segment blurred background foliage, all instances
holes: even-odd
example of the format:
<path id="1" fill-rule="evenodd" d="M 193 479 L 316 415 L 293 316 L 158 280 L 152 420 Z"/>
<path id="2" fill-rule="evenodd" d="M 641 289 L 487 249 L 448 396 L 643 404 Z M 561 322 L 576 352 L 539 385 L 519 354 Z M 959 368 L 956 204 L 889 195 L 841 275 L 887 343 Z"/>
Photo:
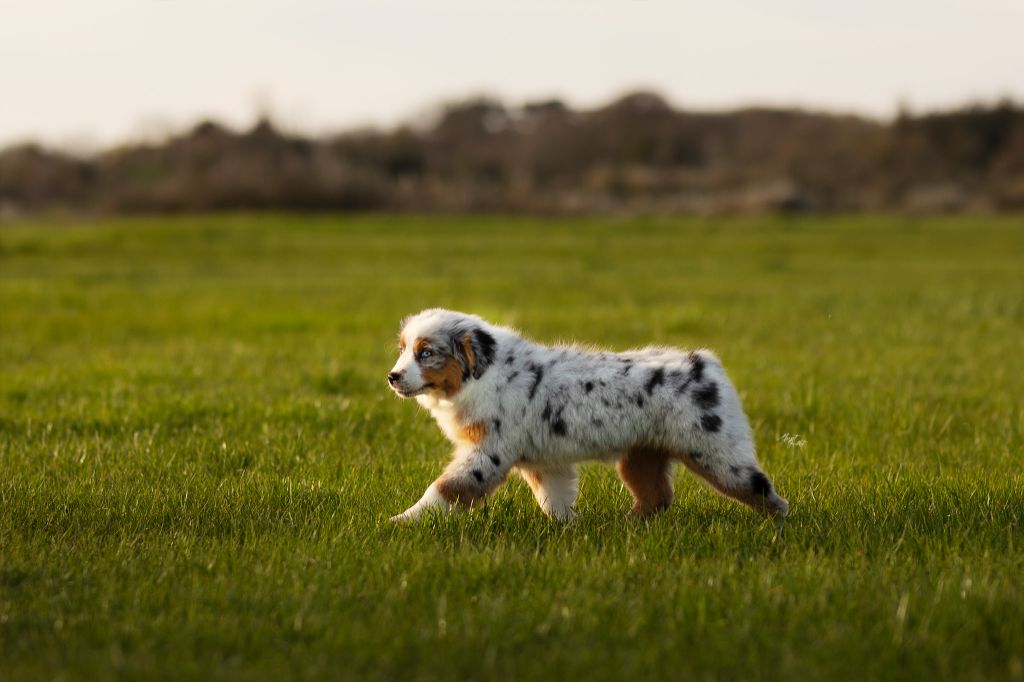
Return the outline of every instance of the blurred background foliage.
<path id="1" fill-rule="evenodd" d="M 0 150 L 0 217 L 63 210 L 103 213 L 182 212 L 248 209 L 543 213 L 548 214 L 698 214 L 788 212 L 998 212 L 1024 209 L 1024 109 L 1010 101 L 921 114 L 903 112 L 891 121 L 794 109 L 751 108 L 722 112 L 681 111 L 653 92 L 635 92 L 594 110 L 575 110 L 557 99 L 510 106 L 494 98 L 479 97 L 446 104 L 428 121 L 387 130 L 366 128 L 318 138 L 283 132 L 265 117 L 250 130 L 238 132 L 210 120 L 160 142 L 128 144 L 83 157 L 30 143 Z"/>

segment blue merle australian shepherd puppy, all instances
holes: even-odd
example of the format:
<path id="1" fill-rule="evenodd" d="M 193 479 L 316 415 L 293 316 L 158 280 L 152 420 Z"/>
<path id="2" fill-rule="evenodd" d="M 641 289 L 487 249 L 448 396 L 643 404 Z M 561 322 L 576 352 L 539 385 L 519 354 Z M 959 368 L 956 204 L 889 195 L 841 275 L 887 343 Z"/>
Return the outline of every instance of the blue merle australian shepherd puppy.
<path id="1" fill-rule="evenodd" d="M 595 351 L 575 346 L 545 346 L 527 340 L 511 329 L 489 324 L 477 316 L 431 308 L 404 320 L 399 340 L 400 357 L 387 378 L 392 389 L 401 397 L 413 397 L 433 415 L 443 432 L 455 445 L 452 461 L 415 504 L 393 519 L 410 522 L 432 509 L 447 510 L 476 505 L 505 480 L 513 468 L 525 478 L 542 510 L 555 519 L 570 520 L 578 490 L 578 463 L 591 459 L 615 461 L 618 473 L 634 497 L 633 513 L 646 516 L 666 508 L 673 499 L 673 466 L 679 461 L 722 493 L 768 515 L 787 515 L 788 506 L 757 463 L 751 430 L 735 390 L 716 356 L 708 351 L 653 347 L 619 353 Z"/>

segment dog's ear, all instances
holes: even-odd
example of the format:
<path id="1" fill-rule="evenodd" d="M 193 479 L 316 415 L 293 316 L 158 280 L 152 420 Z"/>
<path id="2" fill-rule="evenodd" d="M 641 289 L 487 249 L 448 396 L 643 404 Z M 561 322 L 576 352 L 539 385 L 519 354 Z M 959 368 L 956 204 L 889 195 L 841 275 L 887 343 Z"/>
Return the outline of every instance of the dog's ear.
<path id="1" fill-rule="evenodd" d="M 471 376 L 475 379 L 479 379 L 494 360 L 496 342 L 493 336 L 479 327 L 459 333 L 453 340 L 453 345 L 456 357 L 458 357 L 463 367 L 463 378 L 467 379 Z"/>

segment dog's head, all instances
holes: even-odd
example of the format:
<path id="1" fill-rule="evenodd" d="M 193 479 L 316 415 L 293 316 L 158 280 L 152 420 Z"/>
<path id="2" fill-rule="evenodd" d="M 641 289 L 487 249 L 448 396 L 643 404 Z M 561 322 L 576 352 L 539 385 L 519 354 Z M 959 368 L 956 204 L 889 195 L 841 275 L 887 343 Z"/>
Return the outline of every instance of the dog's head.
<path id="1" fill-rule="evenodd" d="M 496 343 L 494 336 L 488 331 L 488 325 L 480 317 L 441 309 L 429 309 L 403 320 L 399 341 L 400 356 L 387 377 L 388 383 L 400 397 L 410 397 L 430 392 L 448 398 L 459 392 L 465 383 L 482 377 L 494 359 Z"/>

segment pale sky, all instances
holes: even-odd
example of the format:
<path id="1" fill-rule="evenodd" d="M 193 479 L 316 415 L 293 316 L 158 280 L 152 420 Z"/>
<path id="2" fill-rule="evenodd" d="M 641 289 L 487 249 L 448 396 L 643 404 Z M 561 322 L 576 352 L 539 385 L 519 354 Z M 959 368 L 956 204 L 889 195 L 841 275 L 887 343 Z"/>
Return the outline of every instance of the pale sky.
<path id="1" fill-rule="evenodd" d="M 726 108 L 751 104 L 795 105 L 889 116 L 903 103 L 916 110 L 1008 96 L 1024 102 L 1024 0 L 516 0 L 502 3 L 474 0 L 0 0 L 0 145 L 30 138 L 89 147 L 181 129 L 205 116 L 235 126 L 250 126 L 259 110 L 270 111 L 287 129 L 318 133 L 367 124 L 389 126 L 416 116 L 440 101 L 486 92 L 514 103 L 557 95 L 575 106 L 591 107 L 636 88 L 655 89 L 680 108 Z"/>

